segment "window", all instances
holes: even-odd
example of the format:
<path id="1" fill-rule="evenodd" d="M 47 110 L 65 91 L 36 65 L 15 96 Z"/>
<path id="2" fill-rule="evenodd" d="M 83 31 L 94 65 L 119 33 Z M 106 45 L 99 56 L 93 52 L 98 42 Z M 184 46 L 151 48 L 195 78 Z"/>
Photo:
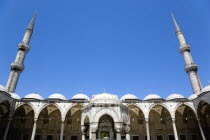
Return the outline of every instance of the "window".
<path id="1" fill-rule="evenodd" d="M 22 140 L 29 140 L 29 134 L 24 134 Z"/>
<path id="2" fill-rule="evenodd" d="M 187 140 L 185 135 L 180 135 L 180 140 Z"/>
<path id="3" fill-rule="evenodd" d="M 199 140 L 197 134 L 193 134 L 191 135 L 192 139 L 193 140 Z"/>
<path id="4" fill-rule="evenodd" d="M 41 135 L 35 135 L 35 140 L 41 140 Z"/>
<path id="5" fill-rule="evenodd" d="M 133 140 L 139 140 L 139 137 L 137 136 L 133 136 Z"/>
<path id="6" fill-rule="evenodd" d="M 162 135 L 157 135 L 157 140 L 163 140 L 163 139 Z"/>
<path id="7" fill-rule="evenodd" d="M 53 140 L 53 135 L 47 135 L 47 140 Z"/>
<path id="8" fill-rule="evenodd" d="M 168 135 L 169 139 L 170 140 L 175 140 L 175 139 L 174 135 Z"/>

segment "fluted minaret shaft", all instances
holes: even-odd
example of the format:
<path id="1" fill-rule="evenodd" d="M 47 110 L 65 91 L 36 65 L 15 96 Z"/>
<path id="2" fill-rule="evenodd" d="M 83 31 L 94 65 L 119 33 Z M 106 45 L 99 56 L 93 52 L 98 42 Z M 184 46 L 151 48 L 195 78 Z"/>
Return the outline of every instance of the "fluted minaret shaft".
<path id="1" fill-rule="evenodd" d="M 193 61 L 190 51 L 190 47 L 186 42 L 183 34 L 174 17 L 172 13 L 172 16 L 177 37 L 180 45 L 179 50 L 182 55 L 183 55 L 185 63 L 185 70 L 188 74 L 191 82 L 192 88 L 195 94 L 196 94 L 200 93 L 201 89 L 202 89 L 198 74 L 197 72 L 198 68 L 197 64 Z"/>
<path id="2" fill-rule="evenodd" d="M 22 41 L 18 46 L 18 52 L 15 60 L 11 65 L 11 72 L 6 86 L 7 90 L 7 91 L 12 93 L 15 92 L 15 91 L 20 74 L 24 69 L 24 64 L 23 66 L 24 60 L 26 55 L 30 49 L 29 45 L 31 37 L 33 33 L 34 24 L 36 15 L 35 13 L 30 23 L 27 28 L 24 36 Z"/>

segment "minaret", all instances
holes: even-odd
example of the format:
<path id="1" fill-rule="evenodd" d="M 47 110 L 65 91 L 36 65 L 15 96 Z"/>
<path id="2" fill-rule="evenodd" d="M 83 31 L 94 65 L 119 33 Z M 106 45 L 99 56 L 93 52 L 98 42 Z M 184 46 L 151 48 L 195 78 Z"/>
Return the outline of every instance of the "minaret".
<path id="1" fill-rule="evenodd" d="M 180 45 L 179 50 L 182 55 L 183 55 L 185 63 L 185 68 L 184 68 L 187 73 L 189 76 L 191 82 L 192 88 L 195 94 L 199 94 L 202 88 L 201 85 L 198 75 L 197 71 L 198 69 L 198 68 L 197 64 L 193 61 L 190 51 L 190 47 L 186 42 L 183 34 L 174 17 L 172 13 L 172 18 L 173 20 L 176 33 L 176 35 L 178 39 Z"/>
<path id="2" fill-rule="evenodd" d="M 36 15 L 36 13 L 34 13 L 34 15 L 32 19 L 31 20 L 30 24 L 29 24 L 22 41 L 18 46 L 18 52 L 15 60 L 11 65 L 11 71 L 6 87 L 7 91 L 11 93 L 15 92 L 15 91 L 20 74 L 24 69 L 24 64 L 23 66 L 24 60 L 26 55 L 30 49 L 29 45 L 31 37 L 33 33 L 34 24 Z"/>

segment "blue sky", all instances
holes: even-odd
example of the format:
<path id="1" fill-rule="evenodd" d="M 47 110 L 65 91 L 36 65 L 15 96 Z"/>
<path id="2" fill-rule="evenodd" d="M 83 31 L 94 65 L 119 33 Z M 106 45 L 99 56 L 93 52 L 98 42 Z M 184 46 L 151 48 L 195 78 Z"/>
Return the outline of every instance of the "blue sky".
<path id="1" fill-rule="evenodd" d="M 165 98 L 173 92 L 179 93 L 187 97 L 192 93 L 191 87 L 188 75 L 184 72 L 184 61 L 182 56 L 178 50 L 179 45 L 175 35 L 170 13 L 172 10 L 185 36 L 187 41 L 191 46 L 191 50 L 194 60 L 199 66 L 199 75 L 203 87 L 207 85 L 210 78 L 210 17 L 210 2 L 207 0 L 110 0 L 63 0 L 59 1 L 39 0 L 34 1 L 30 0 L 0 0 L 0 40 L 1 44 L 0 67 L 0 84 L 5 86 L 10 72 L 10 64 L 14 61 L 17 51 L 17 46 L 21 41 L 27 26 L 32 17 L 35 10 L 37 11 L 37 18 L 34 33 L 30 44 L 31 48 L 25 59 L 25 69 L 20 77 L 16 92 L 22 97 L 28 94 L 36 91 L 45 98 L 58 91 L 69 99 L 75 94 L 79 93 L 81 88 L 89 96 L 103 92 L 104 87 L 108 93 L 116 94 L 120 97 L 129 91 L 142 99 L 147 95 L 152 93 L 157 94 Z"/>

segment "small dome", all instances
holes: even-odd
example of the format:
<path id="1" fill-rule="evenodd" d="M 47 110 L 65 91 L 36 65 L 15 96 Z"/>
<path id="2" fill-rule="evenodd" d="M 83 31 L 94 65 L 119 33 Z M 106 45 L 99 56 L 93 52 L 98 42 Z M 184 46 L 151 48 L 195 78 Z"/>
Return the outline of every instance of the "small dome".
<path id="1" fill-rule="evenodd" d="M 159 95 L 153 94 L 151 94 L 147 96 L 143 99 L 145 100 L 149 100 L 158 99 L 162 99 Z"/>
<path id="2" fill-rule="evenodd" d="M 202 92 L 206 92 L 210 91 L 210 85 L 209 85 L 205 87 L 204 87 L 201 92 L 204 93 Z"/>
<path id="3" fill-rule="evenodd" d="M 18 94 L 14 93 L 10 93 L 11 97 L 15 99 L 21 99 L 21 98 Z"/>
<path id="4" fill-rule="evenodd" d="M 90 100 L 90 99 L 87 95 L 80 93 L 75 95 L 70 99 L 76 99 L 76 100 L 80 99 L 85 100 Z"/>
<path id="5" fill-rule="evenodd" d="M 135 100 L 139 98 L 132 94 L 127 94 L 123 96 L 122 96 L 120 100 Z"/>
<path id="6" fill-rule="evenodd" d="M 195 100 L 193 99 L 197 98 L 198 94 L 193 94 L 189 96 L 188 99 L 191 100 Z"/>
<path id="7" fill-rule="evenodd" d="M 43 100 L 43 99 L 39 94 L 35 93 L 32 93 L 27 95 L 23 98 L 30 99 L 34 99 Z"/>
<path id="8" fill-rule="evenodd" d="M 107 104 L 112 103 L 120 103 L 120 101 L 117 95 L 115 95 L 107 93 L 106 94 L 105 92 L 100 94 L 94 95 L 92 96 L 91 103 L 109 103 Z"/>
<path id="9" fill-rule="evenodd" d="M 185 97 L 179 94 L 174 93 L 170 95 L 165 99 L 167 100 L 180 99 L 186 98 Z"/>
<path id="10" fill-rule="evenodd" d="M 67 100 L 66 97 L 59 93 L 55 93 L 51 95 L 47 98 L 50 99 L 54 99 Z"/>
<path id="11" fill-rule="evenodd" d="M 6 91 L 6 88 L 2 85 L 0 85 L 0 91 Z"/>

